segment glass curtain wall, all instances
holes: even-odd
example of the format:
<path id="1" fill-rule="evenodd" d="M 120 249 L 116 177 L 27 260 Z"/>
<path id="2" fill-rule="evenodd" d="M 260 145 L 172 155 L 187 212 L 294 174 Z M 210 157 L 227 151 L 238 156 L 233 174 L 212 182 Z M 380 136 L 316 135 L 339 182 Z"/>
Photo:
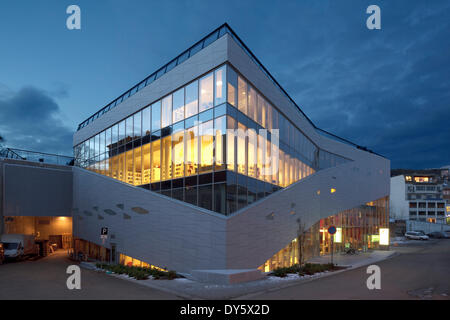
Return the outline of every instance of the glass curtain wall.
<path id="1" fill-rule="evenodd" d="M 303 247 L 303 262 L 315 256 L 331 254 L 331 237 L 327 231 L 330 226 L 335 225 L 340 234 L 337 238 L 334 234 L 333 252 L 340 252 L 347 248 L 352 248 L 358 251 L 365 251 L 379 248 L 379 228 L 385 228 L 389 227 L 389 197 L 384 197 L 355 208 L 343 211 L 319 221 L 306 231 L 304 237 L 303 243 L 300 247 L 298 237 L 293 240 L 285 247 L 264 263 L 259 269 L 264 272 L 268 272 L 281 267 L 288 267 L 293 265 L 299 263 L 299 248 Z"/>
<path id="2" fill-rule="evenodd" d="M 342 163 L 344 158 L 320 150 L 255 89 L 250 83 L 230 66 L 223 65 L 135 113 L 75 147 L 76 165 L 133 185 L 139 186 L 225 214 L 229 214 L 275 191 L 308 176 L 320 168 Z"/>

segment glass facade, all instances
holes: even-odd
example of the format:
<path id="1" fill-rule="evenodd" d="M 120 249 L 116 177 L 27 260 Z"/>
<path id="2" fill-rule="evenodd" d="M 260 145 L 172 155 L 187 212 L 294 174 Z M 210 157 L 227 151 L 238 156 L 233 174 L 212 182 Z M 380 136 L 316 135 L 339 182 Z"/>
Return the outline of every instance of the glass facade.
<path id="1" fill-rule="evenodd" d="M 156 101 L 78 145 L 74 149 L 76 165 L 133 185 L 139 186 L 164 195 L 224 214 L 229 214 L 251 203 L 312 174 L 317 170 L 339 164 L 348 160 L 320 149 L 243 77 L 229 65 L 223 65 Z"/>
<path id="2" fill-rule="evenodd" d="M 303 248 L 302 259 L 303 262 L 315 256 L 330 254 L 333 247 L 333 252 L 340 252 L 347 248 L 352 248 L 359 251 L 365 251 L 369 249 L 375 249 L 379 248 L 379 228 L 389 228 L 389 197 L 385 197 L 348 210 L 345 210 L 321 220 L 305 231 L 303 239 L 296 238 L 284 248 L 277 253 L 258 268 L 266 273 L 280 267 L 287 267 L 299 263 L 299 256 L 300 248 Z M 338 232 L 334 235 L 333 246 L 331 246 L 331 236 L 327 231 L 330 226 L 335 226 Z"/>

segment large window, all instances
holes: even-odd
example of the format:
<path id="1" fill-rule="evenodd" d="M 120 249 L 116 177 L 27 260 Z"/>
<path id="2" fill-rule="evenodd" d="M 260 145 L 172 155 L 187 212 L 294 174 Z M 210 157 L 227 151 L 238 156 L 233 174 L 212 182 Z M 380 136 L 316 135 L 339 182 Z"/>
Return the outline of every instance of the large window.
<path id="1" fill-rule="evenodd" d="M 285 187 L 315 172 L 314 167 L 330 167 L 344 160 L 325 151 L 320 150 L 285 117 L 240 75 L 229 66 L 221 66 L 200 79 L 192 82 L 81 143 L 75 147 L 76 164 L 88 169 L 134 185 L 142 186 L 156 192 L 224 213 L 230 213 L 275 191 L 281 187 Z M 263 134 L 260 127 L 269 129 L 270 135 Z M 279 148 L 276 143 L 279 134 L 281 143 Z"/>
<path id="2" fill-rule="evenodd" d="M 173 174 L 173 178 L 179 178 L 184 176 L 184 130 L 183 130 L 173 134 L 172 139 L 172 158 Z"/>
<path id="3" fill-rule="evenodd" d="M 257 156 L 257 134 L 255 130 L 251 128 L 249 128 L 248 135 L 248 175 L 255 178 L 256 176 L 257 166 L 256 168 L 257 160 L 256 162 Z"/>
<path id="4" fill-rule="evenodd" d="M 247 97 L 247 84 L 243 78 L 239 77 L 238 78 L 238 109 L 242 112 L 247 115 L 248 114 L 247 107 L 248 100 Z"/>
<path id="5" fill-rule="evenodd" d="M 151 182 L 157 182 L 161 180 L 161 140 L 157 140 L 152 142 L 152 146 L 151 148 L 152 152 L 151 161 L 152 165 L 151 166 Z"/>
<path id="6" fill-rule="evenodd" d="M 221 117 L 214 120 L 215 122 L 214 126 L 215 130 L 215 171 L 217 171 L 225 169 L 226 151 L 226 115 Z"/>
<path id="7" fill-rule="evenodd" d="M 141 129 L 142 125 L 141 112 L 136 112 L 138 113 L 134 114 L 133 125 L 134 123 L 134 139 L 140 138 L 142 136 Z"/>
<path id="8" fill-rule="evenodd" d="M 238 173 L 246 175 L 247 173 L 246 145 L 246 126 L 241 123 L 238 123 L 237 138 L 237 171 Z"/>
<path id="9" fill-rule="evenodd" d="M 120 122 L 118 126 L 118 138 L 119 146 L 125 143 L 125 120 L 124 120 Z"/>
<path id="10" fill-rule="evenodd" d="M 151 127 L 152 132 L 157 130 L 161 129 L 161 101 L 158 101 L 151 106 L 152 114 L 152 129 Z"/>
<path id="11" fill-rule="evenodd" d="M 201 161 L 200 162 L 200 166 L 199 173 L 211 172 L 213 167 L 213 155 L 214 137 L 214 133 L 213 120 L 203 123 L 201 123 L 199 128 L 200 130 L 201 141 L 200 152 Z"/>
<path id="12" fill-rule="evenodd" d="M 185 176 L 190 176 L 198 173 L 198 126 L 194 126 L 194 127 L 187 129 L 185 139 L 186 139 L 185 158 L 186 156 L 185 165 L 186 165 L 185 172 Z"/>
<path id="13" fill-rule="evenodd" d="M 152 144 L 148 143 L 143 146 L 142 147 L 142 184 L 149 184 L 151 181 L 150 158 L 151 154 L 150 147 L 151 145 Z"/>
<path id="14" fill-rule="evenodd" d="M 257 105 L 256 107 L 257 99 L 257 94 L 254 88 L 250 86 L 249 85 L 248 96 L 248 115 L 253 121 L 257 122 Z"/>
<path id="15" fill-rule="evenodd" d="M 225 66 L 224 66 L 214 71 L 215 85 L 215 103 L 214 103 L 216 106 L 221 104 L 225 102 L 226 100 L 226 70 Z"/>
<path id="16" fill-rule="evenodd" d="M 184 88 L 177 90 L 173 95 L 173 123 L 175 123 L 179 121 L 184 119 Z"/>
<path id="17" fill-rule="evenodd" d="M 235 157 L 235 144 L 236 136 L 235 132 L 236 126 L 236 121 L 233 117 L 227 116 L 227 146 L 226 150 L 227 164 L 227 169 L 233 171 L 235 171 L 235 162 L 236 164 Z"/>
<path id="18" fill-rule="evenodd" d="M 237 75 L 236 73 L 232 68 L 228 67 L 227 70 L 227 76 L 228 82 L 227 89 L 228 93 L 227 100 L 230 105 L 237 107 L 237 95 L 238 89 L 237 91 L 238 85 Z"/>
<path id="19" fill-rule="evenodd" d="M 172 147 L 171 136 L 168 136 L 162 139 L 162 170 L 162 180 L 167 180 L 172 178 L 172 162 L 171 155 Z"/>
<path id="20" fill-rule="evenodd" d="M 172 95 L 170 95 L 162 99 L 161 110 L 162 117 L 161 118 L 161 128 L 164 128 L 172 124 Z"/>
<path id="21" fill-rule="evenodd" d="M 185 118 L 188 118 L 198 113 L 198 83 L 199 82 L 195 81 L 185 87 Z"/>
<path id="22" fill-rule="evenodd" d="M 149 135 L 151 131 L 150 126 L 151 128 L 151 121 L 150 123 L 151 116 L 150 107 L 146 107 L 142 112 L 142 135 Z"/>
<path id="23" fill-rule="evenodd" d="M 126 138 L 126 143 L 132 141 L 133 139 L 134 132 L 133 131 L 133 116 L 131 116 L 126 119 L 126 130 L 125 134 Z"/>
<path id="24" fill-rule="evenodd" d="M 200 80 L 200 91 L 199 108 L 199 112 L 201 112 L 210 108 L 213 107 L 213 73 L 211 73 L 201 79 Z"/>
<path id="25" fill-rule="evenodd" d="M 134 149 L 134 170 L 133 174 L 134 178 L 134 185 L 141 185 L 142 183 L 142 168 L 141 147 L 138 147 Z"/>

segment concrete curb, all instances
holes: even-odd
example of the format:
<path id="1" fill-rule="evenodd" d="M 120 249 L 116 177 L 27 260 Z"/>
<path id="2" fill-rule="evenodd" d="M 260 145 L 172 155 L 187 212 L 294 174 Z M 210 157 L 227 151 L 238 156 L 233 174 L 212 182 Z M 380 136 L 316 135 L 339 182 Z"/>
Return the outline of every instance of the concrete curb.
<path id="1" fill-rule="evenodd" d="M 143 280 L 136 280 L 132 278 L 122 277 L 120 275 L 112 273 L 108 274 L 100 269 L 96 268 L 92 271 L 101 272 L 108 276 L 112 276 L 118 279 L 120 279 L 134 283 L 138 284 L 139 285 L 148 287 L 172 294 L 181 298 L 188 300 L 203 300 L 205 299 L 184 294 L 174 290 L 166 288 L 162 288 L 156 285 L 151 284 L 149 281 Z M 145 283 L 140 281 L 146 281 Z M 156 281 L 161 281 L 159 280 L 153 280 Z"/>
<path id="2" fill-rule="evenodd" d="M 364 266 L 379 262 L 380 261 L 386 260 L 398 255 L 399 253 L 393 250 L 390 255 L 368 261 L 367 260 L 363 262 L 352 265 L 348 265 L 346 269 L 341 270 L 332 272 L 324 273 L 319 276 L 306 279 L 301 279 L 289 281 L 289 283 L 284 283 L 277 286 L 246 294 L 233 297 L 224 298 L 222 299 L 237 300 L 244 300 L 267 292 L 271 292 L 286 288 L 293 286 L 298 285 L 321 279 L 351 270 L 357 269 Z M 141 282 L 137 280 L 130 278 L 122 277 L 116 274 L 108 274 L 104 273 L 108 276 L 112 276 L 116 278 L 132 282 L 142 286 L 145 286 L 168 293 L 172 294 L 183 299 L 190 300 L 208 300 L 197 296 L 196 295 L 183 293 L 176 290 L 158 286 L 153 284 L 149 281 Z M 98 268 L 94 267 L 93 271 L 102 272 Z"/>
<path id="3" fill-rule="evenodd" d="M 348 271 L 357 269 L 361 267 L 392 258 L 393 257 L 398 255 L 400 253 L 393 251 L 390 255 L 370 261 L 363 262 L 358 264 L 348 266 L 348 268 L 342 270 L 326 273 L 320 276 L 306 279 L 293 280 L 292 282 L 283 284 L 276 287 L 271 288 L 243 295 L 236 297 L 230 299 L 232 300 L 244 300 L 249 298 L 255 296 L 265 293 L 271 292 L 290 287 L 292 286 L 304 284 L 313 281 L 321 279 L 342 273 Z"/>

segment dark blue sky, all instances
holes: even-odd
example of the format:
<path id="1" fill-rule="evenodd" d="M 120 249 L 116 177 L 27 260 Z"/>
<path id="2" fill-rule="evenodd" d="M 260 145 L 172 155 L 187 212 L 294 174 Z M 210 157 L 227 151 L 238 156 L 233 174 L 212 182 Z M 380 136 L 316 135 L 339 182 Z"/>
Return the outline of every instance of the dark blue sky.
<path id="1" fill-rule="evenodd" d="M 79 123 L 224 22 L 228 22 L 248 46 L 317 126 L 369 148 L 391 159 L 391 167 L 419 168 L 438 167 L 450 164 L 450 1 L 366 1 L 362 0 L 344 1 L 208 1 L 204 0 L 176 1 L 39 1 L 5 0 L 0 5 L 0 133 L 11 147 L 70 154 L 73 133 Z M 82 31 L 69 31 L 66 27 L 66 7 L 71 4 L 80 5 L 82 13 Z M 382 30 L 366 29 L 366 9 L 372 3 L 381 7 Z"/>

